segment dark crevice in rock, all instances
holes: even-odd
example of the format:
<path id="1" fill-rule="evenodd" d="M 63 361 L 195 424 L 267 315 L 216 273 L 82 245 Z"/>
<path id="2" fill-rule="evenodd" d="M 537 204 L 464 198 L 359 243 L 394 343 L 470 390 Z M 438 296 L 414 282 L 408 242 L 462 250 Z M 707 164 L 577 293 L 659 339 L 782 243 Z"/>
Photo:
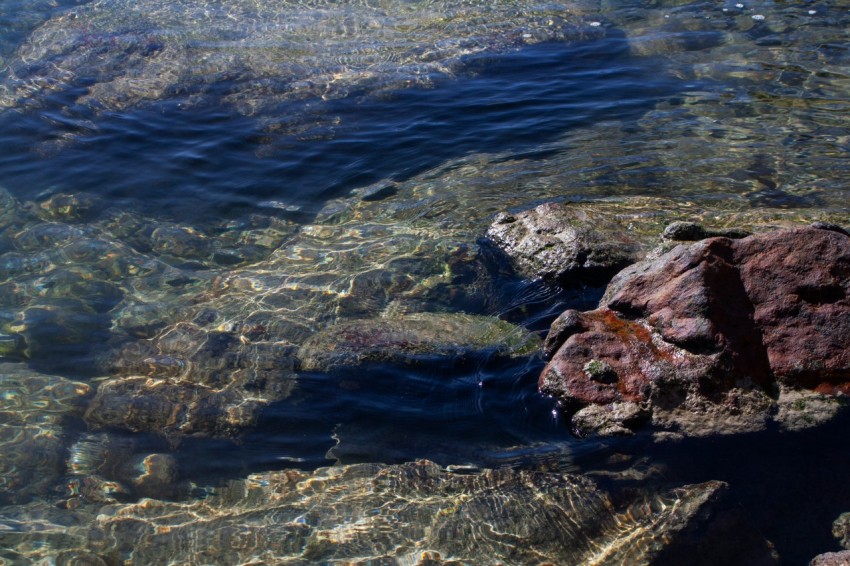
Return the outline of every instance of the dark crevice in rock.
<path id="1" fill-rule="evenodd" d="M 813 285 L 805 285 L 798 288 L 796 292 L 800 299 L 806 303 L 818 305 L 835 303 L 846 298 L 844 290 L 839 284 L 819 286 Z"/>

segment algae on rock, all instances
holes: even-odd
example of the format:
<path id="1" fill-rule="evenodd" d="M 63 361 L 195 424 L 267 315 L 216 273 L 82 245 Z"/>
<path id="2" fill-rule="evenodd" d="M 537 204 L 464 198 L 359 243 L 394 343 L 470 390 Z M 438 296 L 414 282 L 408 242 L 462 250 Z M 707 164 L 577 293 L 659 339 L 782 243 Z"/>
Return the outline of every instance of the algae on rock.
<path id="1" fill-rule="evenodd" d="M 492 317 L 454 313 L 418 313 L 396 318 L 364 320 L 342 323 L 312 336 L 301 347 L 298 354 L 302 369 L 310 371 L 323 371 L 370 362 L 384 362 L 410 364 L 446 359 L 458 364 L 470 357 L 485 357 L 489 355 L 512 357 L 534 354 L 540 346 L 539 338 L 522 328 Z"/>

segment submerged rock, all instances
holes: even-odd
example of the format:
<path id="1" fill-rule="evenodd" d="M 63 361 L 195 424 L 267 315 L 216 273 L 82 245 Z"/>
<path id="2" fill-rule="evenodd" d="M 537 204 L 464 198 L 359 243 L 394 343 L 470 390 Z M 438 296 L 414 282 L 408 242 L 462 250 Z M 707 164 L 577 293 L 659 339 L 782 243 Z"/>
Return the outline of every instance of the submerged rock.
<path id="1" fill-rule="evenodd" d="M 63 473 L 66 450 L 64 439 L 65 427 L 73 420 L 81 416 L 87 399 L 93 391 L 88 385 L 59 377 L 37 373 L 20 364 L 0 363 L 0 471 L 0 503 L 23 503 L 34 497 L 46 495 L 54 486 Z"/>
<path id="2" fill-rule="evenodd" d="M 508 5 L 443 0 L 426 4 L 389 0 L 377 4 L 271 1 L 259 3 L 241 0 L 217 7 L 200 1 L 178 2 L 150 0 L 143 5 L 125 0 L 99 0 L 57 14 L 33 32 L 8 63 L 12 71 L 0 90 L 0 107 L 41 107 L 55 90 L 76 94 L 68 102 L 100 110 L 117 111 L 163 99 L 178 99 L 185 107 L 209 99 L 228 104 L 244 115 L 272 117 L 283 103 L 300 104 L 306 100 L 325 101 L 366 93 L 432 83 L 459 70 L 467 57 L 496 54 L 543 41 L 575 41 L 604 35 L 602 28 L 593 26 L 565 6 L 525 2 Z M 279 127 L 295 132 L 311 127 L 287 111 L 287 119 L 274 118 Z"/>
<path id="3" fill-rule="evenodd" d="M 163 255 L 186 259 L 205 260 L 210 254 L 212 250 L 211 242 L 201 234 L 196 231 L 186 227 L 163 224 L 154 229 L 151 235 L 151 243 L 153 251 Z"/>
<path id="4" fill-rule="evenodd" d="M 189 323 L 180 323 L 168 328 L 151 341 L 132 341 L 101 359 L 101 367 L 108 370 L 114 377 L 101 383 L 95 397 L 86 413 L 86 419 L 91 425 L 162 434 L 176 443 L 182 436 L 234 436 L 255 422 L 260 412 L 268 403 L 288 397 L 295 386 L 294 361 L 291 345 L 264 341 L 253 342 L 237 331 L 207 331 Z"/>
<path id="5" fill-rule="evenodd" d="M 144 435 L 120 435 L 103 432 L 81 434 L 68 450 L 65 500 L 58 504 L 68 509 L 77 508 L 88 503 L 104 504 L 131 500 L 140 497 L 173 499 L 188 493 L 188 482 L 181 481 L 177 458 L 172 454 L 161 450 L 168 447 L 162 439 Z"/>
<path id="6" fill-rule="evenodd" d="M 263 407 L 290 395 L 296 384 L 294 348 L 290 343 L 270 341 L 264 331 L 249 325 L 218 321 L 215 311 L 198 313 L 197 322 L 179 322 L 161 328 L 147 328 L 136 322 L 133 327 L 135 334 L 154 333 L 152 338 L 143 340 L 133 339 L 119 343 L 98 358 L 98 368 L 112 377 L 102 381 L 86 415 L 86 420 L 93 426 L 161 434 L 176 444 L 183 436 L 236 436 L 256 421 Z"/>
<path id="7" fill-rule="evenodd" d="M 231 483 L 202 500 L 179 503 L 150 500 L 102 507 L 90 523 L 66 527 L 63 551 L 69 556 L 95 556 L 108 563 L 129 560 L 153 564 L 164 559 L 184 563 L 243 563 L 259 560 L 269 563 L 440 563 L 521 564 L 544 562 L 563 564 L 646 564 L 709 519 L 726 485 L 718 481 L 658 491 L 631 489 L 608 492 L 585 476 L 505 469 L 453 474 L 430 462 L 420 461 L 396 466 L 369 464 L 320 469 L 311 474 L 293 471 L 258 474 Z M 8 548 L 43 556 L 58 552 L 48 544 L 32 545 L 33 540 L 49 540 L 52 529 L 46 523 L 39 533 L 25 534 L 0 530 L 0 541 Z"/>
<path id="8" fill-rule="evenodd" d="M 62 193 L 53 195 L 39 204 L 38 214 L 46 219 L 67 222 L 80 222 L 88 220 L 95 215 L 97 209 L 100 204 L 94 196 L 86 193 L 78 193 L 74 194 Z"/>
<path id="9" fill-rule="evenodd" d="M 298 353 L 302 369 L 309 371 L 327 371 L 341 367 L 357 365 L 368 362 L 384 362 L 408 364 L 443 358 L 458 364 L 469 358 L 493 355 L 511 357 L 529 355 L 539 347 L 539 339 L 524 329 L 492 317 L 452 313 L 419 313 L 396 318 L 365 320 L 342 323 L 314 335 L 303 344 Z"/>
<path id="10" fill-rule="evenodd" d="M 539 387 L 575 410 L 590 405 L 610 406 L 608 410 L 581 409 L 578 421 L 585 430 L 610 428 L 617 404 L 638 404 L 657 426 L 677 428 L 692 434 L 721 430 L 762 428 L 770 419 L 787 419 L 789 426 L 796 427 L 801 423 L 792 416 L 791 406 L 807 407 L 794 390 L 809 391 L 813 407 L 821 406 L 824 394 L 850 391 L 850 239 L 839 231 L 810 228 L 764 233 L 739 240 L 712 238 L 690 245 L 680 245 L 659 257 L 629 267 L 616 276 L 607 289 L 598 310 L 581 313 L 570 311 L 559 317 L 546 351 L 555 353 L 540 377 Z M 834 401 L 812 412 L 811 422 L 818 422 L 839 408 Z M 633 429 L 642 421 L 629 416 L 618 420 L 623 429 Z"/>
<path id="11" fill-rule="evenodd" d="M 255 423 L 262 408 L 277 397 L 270 395 L 254 395 L 243 389 L 218 389 L 179 379 L 159 379 L 143 377 L 128 377 L 109 380 L 101 384 L 85 415 L 86 421 L 96 427 L 108 427 L 138 432 L 142 431 L 161 434 L 176 444 L 183 436 L 213 436 L 230 437 L 238 435 L 247 427 Z M 279 387 L 291 390 L 292 382 L 287 383 L 282 379 Z"/>

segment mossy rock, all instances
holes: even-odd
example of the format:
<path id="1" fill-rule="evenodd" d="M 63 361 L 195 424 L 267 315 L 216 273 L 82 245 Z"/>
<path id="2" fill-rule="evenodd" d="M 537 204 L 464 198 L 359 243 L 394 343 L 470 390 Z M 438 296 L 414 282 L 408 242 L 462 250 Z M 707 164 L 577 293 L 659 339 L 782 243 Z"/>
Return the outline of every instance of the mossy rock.
<path id="1" fill-rule="evenodd" d="M 540 348 L 540 338 L 522 328 L 493 317 L 455 313 L 418 313 L 395 318 L 362 320 L 341 323 L 316 334 L 304 343 L 298 353 L 302 370 L 323 371 L 370 362 L 384 362 L 408 365 L 448 359 L 459 361 L 490 356 L 515 357 L 531 355 Z"/>

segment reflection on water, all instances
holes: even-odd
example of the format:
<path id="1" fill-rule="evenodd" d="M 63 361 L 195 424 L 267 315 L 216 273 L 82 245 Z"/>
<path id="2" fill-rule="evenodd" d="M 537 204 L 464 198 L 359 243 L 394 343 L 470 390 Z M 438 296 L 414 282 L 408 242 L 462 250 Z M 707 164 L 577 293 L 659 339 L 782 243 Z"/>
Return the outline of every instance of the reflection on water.
<path id="1" fill-rule="evenodd" d="M 684 552 L 655 544 L 678 535 L 722 490 L 712 476 L 667 474 L 694 484 L 677 491 L 642 483 L 608 491 L 573 473 L 591 468 L 610 479 L 618 443 L 573 440 L 550 401 L 535 392 L 540 356 L 529 349 L 562 309 L 593 307 L 601 289 L 554 290 L 519 278 L 481 238 L 495 213 L 555 200 L 569 200 L 593 218 L 615 219 L 648 247 L 673 219 L 758 229 L 821 220 L 848 224 L 848 98 L 850 9 L 841 2 L 716 4 L 577 2 L 566 5 L 528 2 L 178 2 L 103 0 L 55 5 L 0 1 L 0 144 L 0 277 L 0 530 L 5 562 L 40 558 L 153 561 L 159 545 L 207 544 L 203 520 L 216 524 L 236 560 L 314 560 L 442 557 L 475 560 L 485 553 L 514 564 L 538 559 L 636 563 Z M 550 523 L 529 525 L 519 509 L 534 502 Z M 577 545 L 568 552 L 554 548 L 548 526 Z M 280 531 L 275 548 L 255 530 L 272 524 Z M 764 534 L 783 532 L 757 513 Z M 464 531 L 470 519 L 483 521 L 477 532 Z M 404 464 L 422 457 L 437 464 Z"/>

